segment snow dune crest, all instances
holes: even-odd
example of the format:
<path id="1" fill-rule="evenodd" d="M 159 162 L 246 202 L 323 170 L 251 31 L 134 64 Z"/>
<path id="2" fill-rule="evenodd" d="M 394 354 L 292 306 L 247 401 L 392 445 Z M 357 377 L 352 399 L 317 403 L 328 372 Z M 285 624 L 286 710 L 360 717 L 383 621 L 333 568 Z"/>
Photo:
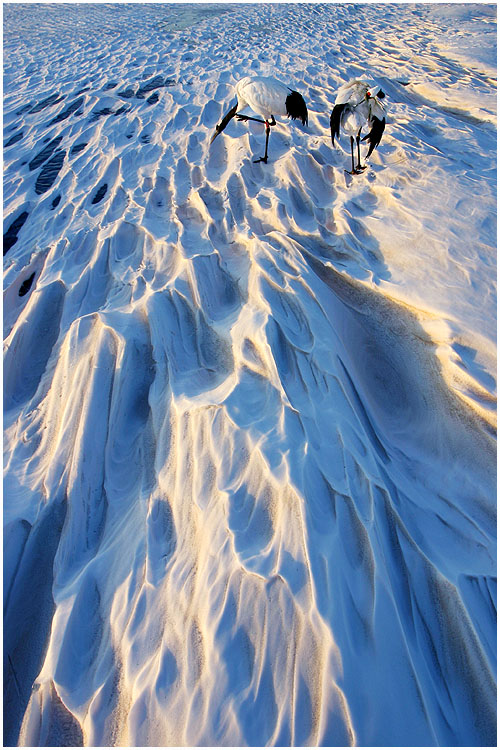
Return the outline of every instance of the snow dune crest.
<path id="1" fill-rule="evenodd" d="M 5 743 L 29 746 L 214 746 L 495 745 L 495 415 L 495 179 L 494 12 L 490 6 L 435 6 L 245 5 L 202 8 L 153 5 L 81 6 L 6 6 L 4 362 L 5 479 L 4 483 Z M 346 177 L 349 142 L 332 149 L 328 120 L 338 85 L 361 73 L 367 63 L 387 94 L 391 120 L 364 176 Z M 210 147 L 210 136 L 231 104 L 235 80 L 250 73 L 290 79 L 308 102 L 309 127 L 282 121 L 271 132 L 268 165 L 252 163 L 264 146 L 263 126 L 232 121 Z"/>

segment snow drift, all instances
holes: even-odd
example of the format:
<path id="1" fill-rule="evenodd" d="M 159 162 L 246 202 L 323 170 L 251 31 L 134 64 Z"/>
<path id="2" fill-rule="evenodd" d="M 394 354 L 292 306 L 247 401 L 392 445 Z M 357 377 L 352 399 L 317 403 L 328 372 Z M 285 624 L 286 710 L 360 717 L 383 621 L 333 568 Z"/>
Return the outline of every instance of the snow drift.
<path id="1" fill-rule="evenodd" d="M 495 745 L 495 480 L 495 182 L 496 176 L 495 7 L 486 5 L 4 5 L 4 254 L 4 613 L 5 745 Z M 363 176 L 349 178 L 349 144 L 332 148 L 328 120 L 340 84 L 368 73 L 382 85 L 390 113 L 384 137 Z M 310 125 L 282 120 L 272 131 L 268 165 L 251 162 L 263 152 L 264 128 L 234 120 L 209 148 L 210 137 L 232 99 L 235 81 L 249 74 L 276 76 L 305 96 Z"/>

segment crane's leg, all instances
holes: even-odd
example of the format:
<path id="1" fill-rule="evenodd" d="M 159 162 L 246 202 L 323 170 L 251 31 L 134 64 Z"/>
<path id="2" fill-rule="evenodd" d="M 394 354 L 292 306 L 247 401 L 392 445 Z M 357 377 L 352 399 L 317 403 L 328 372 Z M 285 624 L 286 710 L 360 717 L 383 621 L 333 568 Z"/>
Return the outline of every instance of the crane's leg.
<path id="1" fill-rule="evenodd" d="M 271 117 L 270 121 L 260 119 L 240 114 L 236 115 L 237 120 L 242 121 L 249 121 L 249 120 L 263 123 L 264 125 L 267 121 L 270 126 L 273 126 L 277 124 L 273 115 L 271 115 Z"/>
<path id="2" fill-rule="evenodd" d="M 264 120 L 248 116 L 239 114 L 236 115 L 237 120 L 242 121 L 254 121 L 259 122 L 265 124 Z"/>
<path id="3" fill-rule="evenodd" d="M 366 165 L 361 167 L 360 154 L 360 138 L 361 130 L 360 128 L 356 137 L 357 147 L 358 163 L 356 167 L 356 170 L 358 173 L 362 171 L 368 167 Z"/>
<path id="4" fill-rule="evenodd" d="M 262 157 L 256 160 L 254 160 L 254 163 L 257 163 L 262 162 L 267 163 L 268 159 L 268 144 L 271 124 L 277 124 L 274 122 L 270 124 L 266 119 L 265 123 L 266 131 L 266 138 L 265 153 L 264 157 Z"/>
<path id="5" fill-rule="evenodd" d="M 352 169 L 349 173 L 345 170 L 347 173 L 352 175 L 357 174 L 361 174 L 364 169 L 366 169 L 366 166 L 361 166 L 360 159 L 360 130 L 356 137 L 357 149 L 358 163 L 355 167 L 354 162 L 354 138 L 352 135 L 350 136 L 351 150 L 351 159 Z"/>
<path id="6" fill-rule="evenodd" d="M 353 148 L 354 144 L 354 139 L 352 135 L 350 136 L 351 152 L 351 156 L 352 168 L 351 172 L 347 172 L 352 175 L 353 175 L 357 173 L 354 166 L 354 152 Z"/>

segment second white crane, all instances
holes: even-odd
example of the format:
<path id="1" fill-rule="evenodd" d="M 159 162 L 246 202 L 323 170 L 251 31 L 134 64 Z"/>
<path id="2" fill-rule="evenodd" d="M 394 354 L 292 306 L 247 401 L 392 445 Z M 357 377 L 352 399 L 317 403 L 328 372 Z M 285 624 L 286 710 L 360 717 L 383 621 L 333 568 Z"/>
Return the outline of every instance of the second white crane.
<path id="1" fill-rule="evenodd" d="M 339 138 L 341 130 L 350 136 L 352 169 L 351 174 L 360 174 L 367 166 L 361 166 L 360 155 L 360 139 L 362 128 L 369 127 L 370 131 L 363 137 L 363 141 L 368 140 L 370 145 L 366 158 L 367 160 L 380 141 L 385 128 L 385 108 L 381 100 L 386 96 L 379 85 L 375 84 L 371 86 L 365 81 L 355 79 L 350 81 L 339 89 L 330 119 L 332 143 L 335 147 L 335 137 Z M 357 166 L 354 165 L 354 137 L 357 144 Z"/>

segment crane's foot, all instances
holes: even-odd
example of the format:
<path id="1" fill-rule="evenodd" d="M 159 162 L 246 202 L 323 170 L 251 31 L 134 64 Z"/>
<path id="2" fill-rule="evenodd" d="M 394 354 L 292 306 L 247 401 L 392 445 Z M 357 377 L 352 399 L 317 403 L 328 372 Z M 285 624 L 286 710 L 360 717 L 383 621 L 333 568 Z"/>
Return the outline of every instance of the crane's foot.
<path id="1" fill-rule="evenodd" d="M 262 162 L 267 163 L 268 161 L 268 160 L 267 156 L 265 156 L 260 158 L 252 161 L 254 162 L 252 163 L 258 163 Z"/>
<path id="2" fill-rule="evenodd" d="M 344 170 L 347 174 L 352 175 L 362 174 L 364 172 L 361 170 L 356 169 L 351 171 L 345 170 Z"/>

